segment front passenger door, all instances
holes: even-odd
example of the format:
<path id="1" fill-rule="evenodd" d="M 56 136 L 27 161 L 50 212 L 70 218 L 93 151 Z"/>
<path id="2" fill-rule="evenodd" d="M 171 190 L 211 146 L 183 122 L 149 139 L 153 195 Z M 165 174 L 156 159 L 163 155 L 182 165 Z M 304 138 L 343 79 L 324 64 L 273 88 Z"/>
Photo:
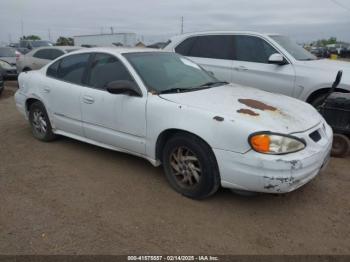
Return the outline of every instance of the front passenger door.
<path id="1" fill-rule="evenodd" d="M 233 77 L 232 81 L 239 84 L 253 87 L 274 93 L 280 93 L 285 95 L 292 96 L 293 94 L 295 83 L 295 74 L 294 67 L 289 63 L 283 65 L 269 64 L 268 60 L 271 55 L 275 53 L 280 53 L 266 41 L 260 37 L 248 35 L 234 35 L 234 48 L 235 52 L 233 66 Z"/>
<path id="2" fill-rule="evenodd" d="M 82 115 L 84 131 L 87 138 L 97 142 L 123 150 L 139 154 L 145 154 L 146 117 L 145 119 L 146 96 L 140 97 L 123 94 L 111 94 L 106 89 L 106 85 L 113 81 L 122 80 L 135 81 L 123 63 L 116 57 L 110 54 L 102 53 L 96 53 L 90 63 L 87 84 L 89 87 L 84 88 L 81 100 Z"/>

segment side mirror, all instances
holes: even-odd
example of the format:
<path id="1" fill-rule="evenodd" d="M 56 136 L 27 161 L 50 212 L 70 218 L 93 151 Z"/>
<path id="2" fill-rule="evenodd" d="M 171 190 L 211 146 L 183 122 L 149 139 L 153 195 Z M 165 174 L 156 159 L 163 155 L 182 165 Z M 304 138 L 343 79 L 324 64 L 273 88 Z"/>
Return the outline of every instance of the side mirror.
<path id="1" fill-rule="evenodd" d="M 282 55 L 278 53 L 275 53 L 270 56 L 268 61 L 269 63 L 270 64 L 283 65 L 287 64 L 287 62 Z"/>
<path id="2" fill-rule="evenodd" d="M 134 82 L 126 80 L 116 80 L 118 81 L 113 81 L 108 83 L 105 87 L 108 92 L 112 94 L 124 94 L 132 96 L 137 96 L 141 97 L 142 95 L 141 91 L 137 85 Z"/>

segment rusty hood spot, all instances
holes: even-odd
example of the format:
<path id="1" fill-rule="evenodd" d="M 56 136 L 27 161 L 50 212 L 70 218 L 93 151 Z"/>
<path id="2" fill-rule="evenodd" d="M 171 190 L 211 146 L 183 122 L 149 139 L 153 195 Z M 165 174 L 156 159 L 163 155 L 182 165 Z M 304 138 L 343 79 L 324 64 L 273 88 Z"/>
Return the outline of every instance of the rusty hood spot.
<path id="1" fill-rule="evenodd" d="M 224 120 L 224 118 L 219 116 L 214 116 L 213 119 L 219 122 L 225 121 Z"/>
<path id="2" fill-rule="evenodd" d="M 238 113 L 247 114 L 253 116 L 259 116 L 259 114 L 249 109 L 241 109 L 237 110 Z"/>
<path id="3" fill-rule="evenodd" d="M 251 99 L 238 99 L 239 102 L 247 106 L 255 109 L 264 110 L 276 111 L 278 109 L 274 107 L 266 104 L 260 101 Z"/>

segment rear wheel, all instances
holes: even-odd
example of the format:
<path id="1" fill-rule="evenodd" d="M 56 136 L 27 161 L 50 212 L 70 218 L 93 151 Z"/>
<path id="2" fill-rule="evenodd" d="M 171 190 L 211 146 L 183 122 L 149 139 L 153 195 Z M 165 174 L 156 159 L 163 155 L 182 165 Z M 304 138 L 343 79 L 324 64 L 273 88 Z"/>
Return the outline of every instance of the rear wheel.
<path id="1" fill-rule="evenodd" d="M 41 102 L 37 101 L 39 102 L 34 102 L 30 107 L 29 117 L 29 121 L 31 126 L 32 132 L 35 138 L 42 141 L 48 142 L 54 140 L 56 137 L 52 130 L 51 124 L 44 106 Z"/>
<path id="2" fill-rule="evenodd" d="M 340 134 L 334 134 L 333 141 L 332 149 L 331 151 L 331 155 L 335 157 L 345 157 L 349 151 L 350 146 L 350 142 L 348 138 L 344 135 Z"/>
<path id="3" fill-rule="evenodd" d="M 32 71 L 30 70 L 32 69 L 27 67 L 22 70 L 24 72 Z"/>
<path id="4" fill-rule="evenodd" d="M 208 197 L 216 192 L 220 185 L 220 178 L 215 157 L 210 147 L 206 143 L 196 136 L 187 134 L 178 134 L 168 140 L 163 151 L 163 167 L 167 178 L 171 186 L 178 192 L 189 198 L 200 199 Z"/>

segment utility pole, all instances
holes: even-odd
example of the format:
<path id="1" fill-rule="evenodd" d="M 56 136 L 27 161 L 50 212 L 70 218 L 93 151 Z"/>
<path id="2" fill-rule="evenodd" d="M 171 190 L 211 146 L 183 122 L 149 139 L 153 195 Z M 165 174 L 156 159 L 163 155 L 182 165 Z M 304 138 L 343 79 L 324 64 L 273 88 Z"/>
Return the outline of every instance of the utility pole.
<path id="1" fill-rule="evenodd" d="M 21 37 L 24 37 L 24 31 L 23 20 L 21 17 Z"/>
<path id="2" fill-rule="evenodd" d="M 11 33 L 8 34 L 9 38 L 9 43 L 12 43 L 12 38 Z"/>
<path id="3" fill-rule="evenodd" d="M 183 34 L 184 30 L 184 18 L 182 15 L 181 20 L 181 34 Z"/>
<path id="4" fill-rule="evenodd" d="M 100 29 L 100 33 L 102 36 L 103 32 L 103 27 L 101 27 Z"/>
<path id="5" fill-rule="evenodd" d="M 111 25 L 110 30 L 111 30 L 111 34 L 114 34 L 114 29 Z"/>
<path id="6" fill-rule="evenodd" d="M 49 27 L 48 29 L 48 38 L 50 42 L 51 40 L 51 32 Z"/>

